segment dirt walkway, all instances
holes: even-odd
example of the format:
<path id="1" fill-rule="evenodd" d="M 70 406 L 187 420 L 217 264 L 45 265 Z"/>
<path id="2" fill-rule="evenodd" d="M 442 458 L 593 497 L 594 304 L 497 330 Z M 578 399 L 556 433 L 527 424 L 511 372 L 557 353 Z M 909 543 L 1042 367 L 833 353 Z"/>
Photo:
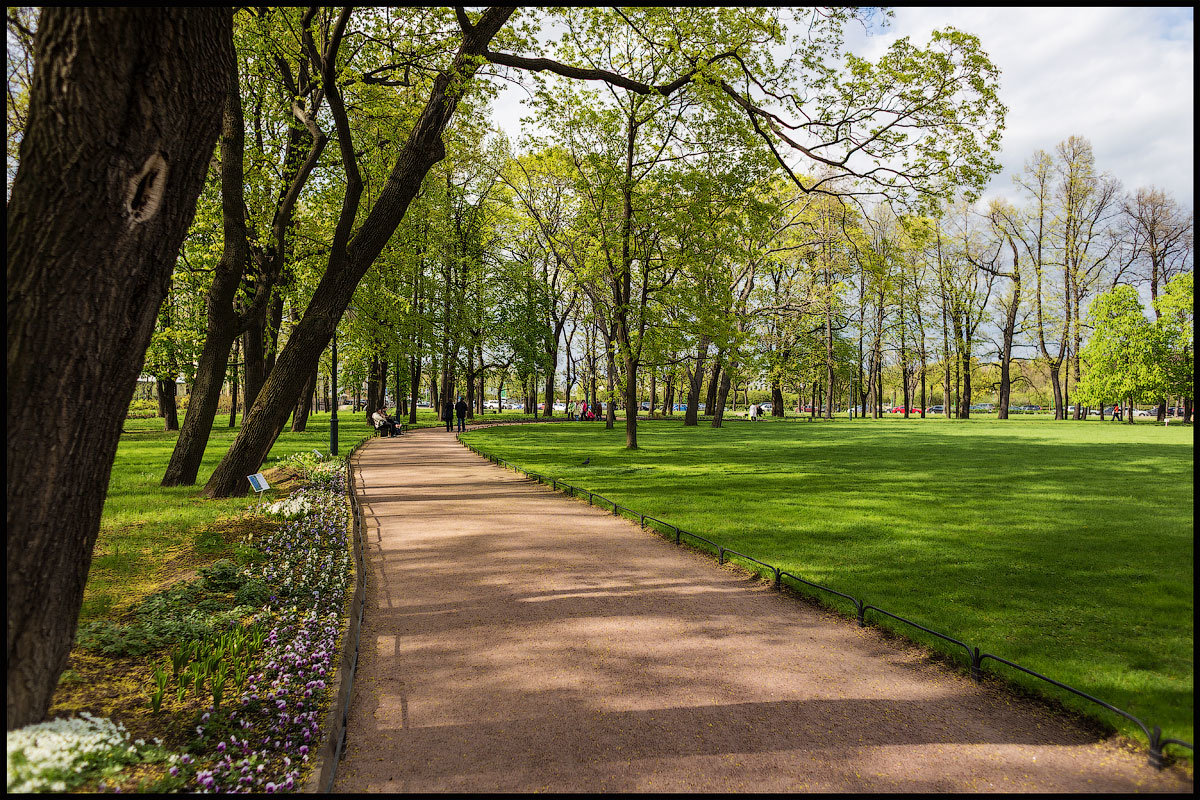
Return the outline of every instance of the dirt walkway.
<path id="1" fill-rule="evenodd" d="M 370 443 L 356 460 L 366 522 L 368 592 L 358 673 L 338 791 L 423 791 L 1068 791 L 1193 790 L 1181 771 L 1156 772 L 1143 754 L 1111 746 L 1020 700 L 980 687 L 869 630 L 826 614 L 600 511 L 491 465 L 456 443 L 452 435 L 436 429 Z"/>

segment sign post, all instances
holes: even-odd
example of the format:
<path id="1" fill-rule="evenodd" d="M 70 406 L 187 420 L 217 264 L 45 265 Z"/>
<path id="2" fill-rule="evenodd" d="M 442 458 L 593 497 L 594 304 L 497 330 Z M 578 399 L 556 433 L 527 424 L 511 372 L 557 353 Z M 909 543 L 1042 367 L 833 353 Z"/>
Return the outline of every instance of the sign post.
<path id="1" fill-rule="evenodd" d="M 256 492 L 259 498 L 261 498 L 263 492 L 269 489 L 270 486 L 262 472 L 247 476 L 248 481 L 250 482 L 251 486 Z"/>

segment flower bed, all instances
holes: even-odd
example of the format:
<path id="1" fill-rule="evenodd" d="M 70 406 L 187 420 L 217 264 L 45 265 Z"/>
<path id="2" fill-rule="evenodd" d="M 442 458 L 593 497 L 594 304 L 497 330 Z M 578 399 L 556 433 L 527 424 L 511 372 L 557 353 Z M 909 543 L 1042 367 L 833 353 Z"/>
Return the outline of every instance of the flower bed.
<path id="1" fill-rule="evenodd" d="M 181 704 L 189 690 L 206 699 L 184 753 L 172 755 L 158 745 L 130 744 L 122 726 L 92 716 L 44 723 L 8 733 L 8 791 L 64 791 L 119 772 L 124 764 L 157 762 L 167 767 L 165 775 L 137 787 L 152 790 L 275 792 L 297 788 L 320 738 L 320 720 L 330 704 L 330 687 L 352 568 L 348 537 L 350 514 L 346 493 L 345 460 L 316 461 L 310 454 L 300 470 L 308 485 L 281 502 L 252 506 L 253 512 L 284 519 L 283 523 L 244 541 L 255 556 L 238 569 L 230 562 L 205 574 L 206 586 L 258 587 L 264 597 L 248 618 L 206 631 L 207 639 L 177 642 L 168 659 L 155 668 L 155 685 L 148 691 L 155 714 L 167 698 L 176 697 Z"/>

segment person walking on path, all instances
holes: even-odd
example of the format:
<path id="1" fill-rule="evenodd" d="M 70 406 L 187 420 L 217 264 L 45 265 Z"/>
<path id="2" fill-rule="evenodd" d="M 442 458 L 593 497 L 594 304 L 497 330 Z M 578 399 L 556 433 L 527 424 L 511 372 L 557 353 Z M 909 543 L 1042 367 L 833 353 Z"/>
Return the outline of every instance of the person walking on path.
<path id="1" fill-rule="evenodd" d="M 447 399 L 443 404 L 442 415 L 446 425 L 446 432 L 452 432 L 454 414 L 455 406 Z"/>
<path id="2" fill-rule="evenodd" d="M 467 405 L 463 398 L 460 396 L 454 408 L 457 418 L 457 432 L 465 432 L 465 421 L 468 409 Z"/>

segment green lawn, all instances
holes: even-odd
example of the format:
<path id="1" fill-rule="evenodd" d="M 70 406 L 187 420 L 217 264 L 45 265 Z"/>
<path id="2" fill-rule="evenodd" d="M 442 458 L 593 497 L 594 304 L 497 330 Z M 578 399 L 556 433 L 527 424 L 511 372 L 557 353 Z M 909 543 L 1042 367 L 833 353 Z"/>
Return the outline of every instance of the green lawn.
<path id="1" fill-rule="evenodd" d="M 1076 687 L 1163 728 L 1165 736 L 1193 741 L 1193 436 L 1191 427 L 1046 420 L 898 421 L 734 422 L 721 429 L 684 427 L 677 421 L 639 424 L 637 451 L 626 451 L 623 425 L 609 432 L 597 423 L 505 427 L 470 432 L 464 439 L 528 469 L 560 478 L 812 580 L 820 582 Z M 1065 692 L 1054 696 L 1133 735 L 1137 727 Z M 991 661 L 985 666 L 1046 693 L 1059 691 Z M 953 647 L 893 622 L 909 636 L 948 651 Z"/>
<path id="2" fill-rule="evenodd" d="M 128 419 L 118 446 L 80 618 L 81 622 L 108 615 L 154 590 L 163 579 L 172 577 L 179 568 L 215 558 L 223 546 L 214 524 L 221 518 L 232 516 L 257 500 L 252 491 L 247 497 L 210 500 L 202 497 L 202 488 L 241 428 L 228 428 L 226 415 L 220 415 L 210 437 L 195 486 L 163 488 L 159 485 L 177 438 L 177 432 L 164 432 L 162 419 Z M 289 454 L 316 449 L 329 452 L 330 414 L 312 414 L 304 433 L 292 433 L 286 427 L 263 465 L 265 471 Z M 360 439 L 372 433 L 364 415 L 339 410 L 339 453 L 347 453 Z"/>
<path id="3" fill-rule="evenodd" d="M 177 438 L 177 432 L 164 432 L 161 418 L 127 419 L 116 455 L 80 618 L 81 622 L 110 615 L 147 595 L 182 570 L 224 555 L 218 520 L 233 516 L 258 499 L 251 493 L 248 497 L 208 500 L 201 495 L 203 486 L 241 428 L 227 428 L 228 414 L 218 415 L 195 486 L 163 488 L 159 485 Z M 305 433 L 292 433 L 286 426 L 263 466 L 265 471 L 289 454 L 316 449 L 329 452 L 330 414 L 311 414 Z M 339 452 L 345 454 L 362 438 L 373 434 L 364 414 L 343 409 L 339 411 Z M 439 425 L 433 409 L 418 409 L 418 428 Z M 519 420 L 525 417 L 517 411 L 505 411 L 502 415 L 486 414 L 485 419 Z"/>

